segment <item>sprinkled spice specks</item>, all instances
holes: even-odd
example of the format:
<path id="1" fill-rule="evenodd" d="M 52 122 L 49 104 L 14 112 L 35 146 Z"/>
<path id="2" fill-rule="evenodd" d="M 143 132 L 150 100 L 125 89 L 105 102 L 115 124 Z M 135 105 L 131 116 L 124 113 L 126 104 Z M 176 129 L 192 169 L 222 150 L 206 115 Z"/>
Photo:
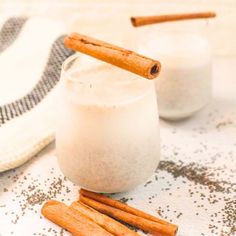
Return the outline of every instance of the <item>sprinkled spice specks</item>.
<path id="1" fill-rule="evenodd" d="M 174 223 L 179 223 L 180 229 L 185 226 L 181 225 L 186 219 L 195 222 L 194 218 L 203 217 L 204 214 L 209 215 L 205 222 L 208 232 L 203 228 L 199 228 L 199 235 L 206 236 L 214 235 L 231 236 L 236 232 L 236 200 L 232 197 L 236 196 L 236 188 L 235 184 L 220 178 L 224 168 L 213 168 L 202 166 L 194 162 L 186 164 L 180 161 L 177 162 L 165 160 L 160 162 L 159 167 L 154 176 L 141 186 L 139 192 L 133 191 L 127 193 L 115 195 L 113 193 L 111 196 L 131 205 L 137 206 L 146 211 L 152 208 L 154 214 L 158 215 L 162 218 Z M 0 215 L 4 212 L 4 216 L 8 218 L 12 225 L 21 224 L 23 217 L 31 214 L 35 214 L 35 222 L 41 222 L 41 228 L 35 230 L 31 235 L 40 236 L 65 236 L 69 235 L 67 231 L 61 229 L 52 224 L 48 227 L 48 221 L 43 218 L 40 213 L 40 209 L 44 201 L 51 199 L 57 199 L 61 201 L 70 202 L 76 199 L 78 188 L 60 174 L 51 168 L 48 174 L 41 178 L 37 174 L 17 171 L 11 171 L 3 178 L 8 180 L 8 184 L 1 183 L 2 192 L 9 196 L 7 201 L 0 205 Z M 187 197 L 188 201 L 188 206 L 186 209 L 182 199 Z M 189 207 L 193 213 L 193 218 L 188 219 Z M 134 228 L 133 229 L 143 235 L 147 234 Z M 9 183 L 15 182 L 15 187 L 11 188 Z M 8 235 L 18 235 L 13 230 Z M 14 204 L 14 210 L 9 210 L 11 204 Z M 212 210 L 211 206 L 218 206 Z M 4 175 L 0 174 L 1 178 Z M 230 175 L 234 174 L 233 171 Z"/>
<path id="2" fill-rule="evenodd" d="M 179 225 L 179 236 L 236 236 L 236 128 L 235 124 L 236 113 L 231 112 L 231 108 L 223 113 L 227 107 L 223 106 L 219 109 L 213 106 L 210 110 L 200 113 L 198 118 L 193 118 L 182 122 L 172 123 L 161 121 L 161 135 L 162 140 L 161 153 L 161 161 L 157 170 L 147 181 L 128 193 L 112 194 L 110 196 L 130 205 Z M 69 236 L 69 233 L 45 219 L 40 213 L 42 204 L 50 198 L 69 203 L 77 199 L 79 188 L 66 179 L 59 170 L 55 156 L 46 154 L 41 158 L 36 158 L 19 168 L 8 172 L 0 173 L 0 219 L 4 219 L 4 224 L 0 224 L 0 236 L 19 236 L 18 230 L 21 226 L 24 235 L 43 236 Z M 146 233 L 134 229 L 142 236 Z"/>
<path id="3" fill-rule="evenodd" d="M 55 177 L 54 168 L 50 168 L 50 174 L 44 180 L 36 177 L 40 177 L 30 173 L 24 174 L 24 172 L 9 171 L 9 175 L 7 176 L 8 182 L 16 183 L 15 187 L 7 189 L 3 187 L 3 192 L 9 194 L 9 200 L 3 205 L 0 206 L 5 210 L 4 215 L 9 218 L 9 222 L 14 225 L 19 224 L 22 218 L 27 215 L 32 213 L 36 215 L 35 223 L 40 220 L 44 220 L 45 219 L 41 216 L 40 209 L 42 205 L 46 200 L 53 199 L 59 199 L 62 201 L 67 201 L 71 202 L 72 200 L 69 196 L 73 185 L 62 175 Z M 64 236 L 64 230 L 45 227 L 37 232 L 32 233 L 32 235 L 45 236 Z M 11 207 L 11 204 L 15 205 L 15 209 L 9 213 L 9 207 Z M 1 186 L 5 183 L 0 182 L 0 189 L 1 191 Z M 18 235 L 12 231 L 10 234 L 13 235 Z"/>
<path id="4" fill-rule="evenodd" d="M 174 178 L 180 177 L 184 177 L 193 182 L 197 184 L 202 184 L 200 185 L 206 186 L 211 190 L 209 191 L 223 192 L 227 193 L 234 190 L 236 187 L 236 183 L 230 183 L 226 181 L 222 180 L 223 181 L 217 180 L 213 180 L 213 177 L 215 177 L 216 173 L 212 170 L 206 167 L 201 166 L 195 163 L 191 163 L 186 165 L 183 164 L 183 162 L 175 163 L 172 161 L 161 161 L 159 165 L 159 170 L 164 170 L 172 174 Z"/>
<path id="5" fill-rule="evenodd" d="M 224 207 L 217 212 L 210 215 L 210 222 L 208 225 L 210 232 L 214 235 L 230 236 L 236 234 L 236 183 L 232 183 L 228 181 L 222 180 L 217 180 L 217 177 L 220 177 L 219 173 L 226 171 L 224 168 L 217 168 L 217 169 L 206 167 L 201 166 L 196 163 L 192 163 L 185 165 L 181 161 L 177 163 L 170 161 L 161 161 L 158 168 L 157 172 L 161 171 L 165 171 L 173 176 L 175 180 L 179 178 L 185 179 L 189 180 L 188 184 L 189 186 L 188 193 L 190 198 L 194 198 L 199 199 L 194 201 L 194 204 L 197 208 L 207 212 L 208 210 L 207 206 L 216 204 L 221 203 Z M 165 212 L 169 212 L 168 207 L 163 211 L 160 206 L 157 212 L 161 217 L 167 218 L 162 214 Z M 180 218 L 183 214 L 181 211 L 175 218 Z M 188 182 L 182 180 L 182 183 L 186 185 Z M 162 189 L 169 192 L 170 188 Z M 198 212 L 196 212 L 196 216 L 200 216 Z M 219 228 L 218 224 L 220 224 L 222 228 Z M 207 202 L 207 205 L 204 204 Z"/>

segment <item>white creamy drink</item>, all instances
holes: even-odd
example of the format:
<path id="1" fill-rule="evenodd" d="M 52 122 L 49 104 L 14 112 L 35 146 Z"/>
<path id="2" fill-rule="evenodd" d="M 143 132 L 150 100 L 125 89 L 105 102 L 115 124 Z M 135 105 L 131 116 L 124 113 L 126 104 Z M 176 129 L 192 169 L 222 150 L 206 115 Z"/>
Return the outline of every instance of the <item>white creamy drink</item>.
<path id="1" fill-rule="evenodd" d="M 61 97 L 59 119 L 56 138 L 57 152 L 60 167 L 63 173 L 73 182 L 83 187 L 93 191 L 110 193 L 125 191 L 130 189 L 145 181 L 155 170 L 159 162 L 160 148 L 158 113 L 153 82 L 108 64 L 86 56 L 79 57 L 75 56 L 66 61 L 62 72 L 61 85 Z"/>
<path id="2" fill-rule="evenodd" d="M 154 36 L 152 33 L 151 39 L 147 40 L 146 44 L 140 45 L 140 51 L 146 55 L 158 58 L 162 63 L 162 71 L 159 78 L 156 81 L 156 87 L 160 116 L 167 119 L 174 120 L 184 118 L 189 116 L 200 110 L 202 108 L 208 103 L 211 97 L 211 55 L 208 41 L 202 36 L 194 33 L 174 32 L 164 32 Z"/>

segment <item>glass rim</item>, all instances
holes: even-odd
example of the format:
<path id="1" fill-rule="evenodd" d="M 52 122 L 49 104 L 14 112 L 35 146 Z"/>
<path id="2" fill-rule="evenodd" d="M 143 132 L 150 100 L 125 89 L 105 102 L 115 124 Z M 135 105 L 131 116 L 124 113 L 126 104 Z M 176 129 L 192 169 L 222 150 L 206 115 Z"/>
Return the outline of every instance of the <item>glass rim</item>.
<path id="1" fill-rule="evenodd" d="M 139 30 L 148 37 L 152 36 L 156 38 L 158 33 L 165 34 L 181 34 L 185 35 L 186 34 L 197 35 L 201 35 L 206 36 L 207 31 L 211 28 L 211 23 L 209 19 L 199 19 L 197 20 L 176 21 L 170 22 L 166 22 L 162 24 L 155 24 L 151 25 L 147 28 L 140 29 L 142 28 L 141 26 Z"/>
<path id="2" fill-rule="evenodd" d="M 62 64 L 61 69 L 61 74 L 65 75 L 63 77 L 64 79 L 64 77 L 69 79 L 69 80 L 73 82 L 73 81 L 76 82 L 76 80 L 70 75 L 71 74 L 67 72 L 66 66 L 72 61 L 77 58 L 78 58 L 79 55 L 76 53 L 74 53 L 74 54 L 66 58 Z"/>
<path id="3" fill-rule="evenodd" d="M 132 75 L 130 79 L 131 80 L 136 80 L 145 79 L 138 75 L 126 70 L 113 65 L 95 58 L 88 55 L 80 54 L 76 52 L 77 53 L 75 53 L 67 58 L 62 64 L 61 69 L 61 75 L 63 75 L 63 77 L 72 82 L 82 83 L 86 84 L 86 82 L 74 77 L 68 70 L 66 67 L 68 64 L 74 60 L 76 60 L 83 56 L 85 56 L 89 58 L 91 58 L 100 62 L 101 62 L 101 65 L 107 65 L 111 67 L 112 68 L 117 69 L 123 71 L 128 74 L 130 74 Z M 92 68 L 87 68 L 81 71 L 87 72 L 85 71 L 90 71 L 94 69 L 94 65 L 91 65 Z M 99 68 L 98 66 L 97 68 Z"/>
<path id="4" fill-rule="evenodd" d="M 149 80 L 147 79 L 120 68 L 109 64 L 113 69 L 113 67 L 123 71 L 133 75 L 128 81 L 131 82 L 139 82 L 143 81 L 146 85 L 147 86 L 142 87 L 142 92 L 133 95 L 125 101 L 118 101 L 114 104 L 116 105 L 121 105 L 129 103 L 141 98 L 145 96 L 152 91 L 156 91 L 154 89 L 154 85 L 153 80 Z M 82 79 L 78 79 L 78 77 L 71 75 L 69 71 L 68 73 L 66 66 L 68 65 L 68 63 L 72 62 L 80 57 L 80 54 L 76 53 L 67 58 L 62 64 L 61 76 L 61 80 L 63 83 L 70 82 L 76 86 L 79 85 L 91 88 L 91 85 L 93 85 L 93 82 L 89 81 L 88 82 Z M 118 86 L 118 90 L 122 89 L 124 88 L 122 87 L 127 85 L 126 81 Z M 113 102 L 112 104 L 107 103 L 109 104 L 105 104 L 105 106 L 114 106 Z M 87 67 L 84 71 L 91 71 L 91 68 Z M 102 89 L 105 87 L 101 86 L 97 86 L 97 88 L 98 89 Z M 104 64 L 107 64 L 105 61 Z M 95 88 L 96 86 L 92 86 Z M 81 78 L 83 77 L 82 75 Z"/>

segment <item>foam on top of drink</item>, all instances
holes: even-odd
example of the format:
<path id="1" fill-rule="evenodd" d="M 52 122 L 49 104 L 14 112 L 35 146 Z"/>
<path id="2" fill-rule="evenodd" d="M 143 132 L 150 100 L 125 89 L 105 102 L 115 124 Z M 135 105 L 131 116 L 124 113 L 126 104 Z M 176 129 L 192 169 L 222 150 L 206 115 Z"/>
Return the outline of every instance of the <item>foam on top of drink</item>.
<path id="1" fill-rule="evenodd" d="M 71 97 L 76 102 L 81 103 L 85 105 L 101 105 L 105 106 L 126 104 L 134 101 L 145 95 L 153 86 L 153 82 L 121 69 L 93 58 L 88 60 L 88 57 L 79 57 L 73 64 L 69 69 L 66 74 L 65 83 Z"/>

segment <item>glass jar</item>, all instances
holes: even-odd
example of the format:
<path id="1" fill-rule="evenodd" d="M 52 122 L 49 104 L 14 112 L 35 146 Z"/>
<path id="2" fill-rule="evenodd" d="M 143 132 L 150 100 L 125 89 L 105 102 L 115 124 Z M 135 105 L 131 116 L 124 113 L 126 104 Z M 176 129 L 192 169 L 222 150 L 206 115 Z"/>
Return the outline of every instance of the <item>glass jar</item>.
<path id="1" fill-rule="evenodd" d="M 131 189 L 145 181 L 155 170 L 159 162 L 160 150 L 159 126 L 158 113 L 154 83 L 131 73 L 95 59 L 87 56 L 81 56 L 73 55 L 63 63 L 60 83 L 61 97 L 58 119 L 56 138 L 57 155 L 60 167 L 63 173 L 73 182 L 86 189 L 98 192 L 110 193 L 126 191 Z"/>
<path id="2" fill-rule="evenodd" d="M 162 64 L 162 70 L 160 75 L 155 81 L 160 117 L 171 120 L 176 120 L 188 117 L 200 110 L 208 103 L 211 97 L 211 72 L 212 68 L 211 63 L 211 50 L 207 38 L 204 34 L 205 26 L 200 23 L 190 21 L 188 22 L 180 22 L 164 24 L 152 30 L 145 39 L 145 42 L 140 43 L 139 50 L 140 52 L 146 55 L 160 60 Z"/>

